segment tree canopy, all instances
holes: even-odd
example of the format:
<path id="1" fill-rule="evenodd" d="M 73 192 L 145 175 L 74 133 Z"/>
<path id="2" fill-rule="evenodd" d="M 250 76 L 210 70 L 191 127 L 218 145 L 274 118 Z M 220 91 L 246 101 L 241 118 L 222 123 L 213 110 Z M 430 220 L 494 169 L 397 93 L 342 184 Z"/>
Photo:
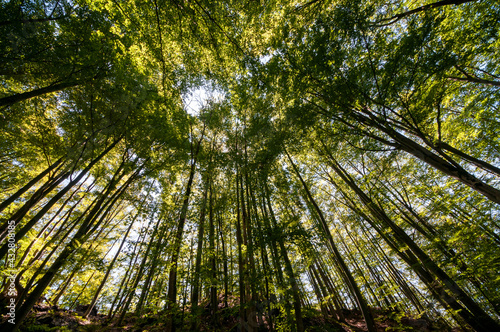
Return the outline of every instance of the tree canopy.
<path id="1" fill-rule="evenodd" d="M 377 313 L 382 311 L 428 319 L 440 330 L 458 326 L 467 331 L 500 331 L 500 54 L 500 6 L 492 0 L 405 1 L 281 0 L 253 2 L 193 0 L 82 0 L 14 1 L 0 3 L 0 258 L 3 281 L 1 300 L 7 314 L 9 301 L 15 302 L 15 325 L 4 316 L 5 330 L 15 331 L 28 322 L 29 313 L 43 301 L 68 310 L 86 304 L 83 317 L 91 316 L 94 306 L 106 316 L 106 324 L 120 326 L 132 313 L 138 317 L 162 316 L 162 330 L 224 330 L 231 320 L 241 330 L 311 331 L 311 317 L 322 316 L 325 321 L 346 323 L 345 310 L 360 310 L 367 331 L 377 331 Z M 200 321 L 208 311 L 210 322 Z"/>

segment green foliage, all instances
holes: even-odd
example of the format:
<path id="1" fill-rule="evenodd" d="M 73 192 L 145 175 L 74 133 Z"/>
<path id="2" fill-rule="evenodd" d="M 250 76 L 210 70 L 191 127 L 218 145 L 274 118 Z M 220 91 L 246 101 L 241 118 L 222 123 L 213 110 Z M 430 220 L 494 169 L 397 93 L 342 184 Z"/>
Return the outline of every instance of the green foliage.
<path id="1" fill-rule="evenodd" d="M 138 326 L 151 320 L 151 313 L 164 313 L 164 320 L 189 325 L 197 313 L 190 312 L 195 280 L 204 310 L 229 325 L 255 301 L 270 302 L 277 311 L 275 330 L 288 331 L 299 325 L 299 306 L 304 319 L 319 320 L 318 303 L 325 308 L 352 308 L 364 302 L 369 306 L 396 310 L 390 318 L 396 321 L 395 331 L 408 329 L 401 324 L 403 311 L 472 324 L 498 319 L 500 298 L 499 259 L 499 162 L 500 7 L 490 1 L 469 1 L 457 5 L 440 2 L 431 7 L 429 1 L 275 1 L 259 2 L 217 1 L 34 1 L 1 2 L 0 9 L 0 191 L 2 244 L 9 220 L 16 221 L 17 264 L 21 287 L 30 286 L 65 308 L 96 301 L 102 313 L 112 310 L 118 320 L 131 318 L 124 313 L 136 309 Z M 225 292 L 231 293 L 229 308 L 209 308 L 212 300 L 222 305 Z M 186 103 L 200 92 L 200 110 L 192 110 Z M 311 330 L 336 330 L 334 324 Z M 348 275 L 363 294 L 356 294 Z M 450 297 L 460 300 L 445 306 Z"/>
<path id="2" fill-rule="evenodd" d="M 50 327 L 47 325 L 33 325 L 31 326 L 27 326 L 24 331 L 29 332 L 71 332 L 72 330 L 67 327 L 63 326 L 64 327 Z"/>

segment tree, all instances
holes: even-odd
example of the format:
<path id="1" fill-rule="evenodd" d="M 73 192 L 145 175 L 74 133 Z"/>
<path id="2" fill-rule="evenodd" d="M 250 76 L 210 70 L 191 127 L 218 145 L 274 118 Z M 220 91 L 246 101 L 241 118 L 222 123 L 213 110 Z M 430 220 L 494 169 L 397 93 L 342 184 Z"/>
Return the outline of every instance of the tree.
<path id="1" fill-rule="evenodd" d="M 30 311 L 44 298 L 66 309 L 86 304 L 85 317 L 98 307 L 108 312 L 107 324 L 120 326 L 127 316 L 160 317 L 167 331 L 225 329 L 228 320 L 237 319 L 240 329 L 305 331 L 314 317 L 322 316 L 325 324 L 344 321 L 349 311 L 360 309 L 369 331 L 377 330 L 377 314 L 396 310 L 445 324 L 480 331 L 498 330 L 500 306 L 498 207 L 500 203 L 499 168 L 499 6 L 487 1 L 326 1 L 246 3 L 204 1 L 59 1 L 14 1 L 0 4 L 0 240 L 0 260 L 3 264 L 2 306 L 16 302 L 16 325 L 6 322 L 6 330 L 28 329 Z M 199 109 L 189 102 L 198 96 Z M 210 312 L 210 322 L 201 321 Z"/>

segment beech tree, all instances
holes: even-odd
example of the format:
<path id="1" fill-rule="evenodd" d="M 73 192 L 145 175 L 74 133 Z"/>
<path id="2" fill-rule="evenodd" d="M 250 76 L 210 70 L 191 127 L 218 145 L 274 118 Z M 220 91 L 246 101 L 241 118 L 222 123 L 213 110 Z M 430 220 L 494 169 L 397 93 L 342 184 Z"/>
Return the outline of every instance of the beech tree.
<path id="1" fill-rule="evenodd" d="M 86 305 L 83 316 L 88 317 L 96 310 L 107 315 L 105 324 L 119 326 L 131 316 L 142 318 L 161 317 L 164 330 L 222 330 L 230 323 L 242 330 L 307 331 L 312 318 L 347 324 L 350 310 L 359 310 L 368 331 L 377 331 L 377 316 L 384 312 L 424 317 L 441 329 L 457 326 L 474 331 L 500 331 L 500 263 L 499 64 L 500 6 L 488 1 L 267 1 L 263 3 L 152 0 L 148 2 L 79 0 L 75 1 L 14 1 L 0 4 L 0 257 L 2 276 L 1 310 L 15 297 L 16 311 L 15 324 L 5 321 L 5 331 L 23 330 L 34 307 L 45 301 L 66 310 Z"/>

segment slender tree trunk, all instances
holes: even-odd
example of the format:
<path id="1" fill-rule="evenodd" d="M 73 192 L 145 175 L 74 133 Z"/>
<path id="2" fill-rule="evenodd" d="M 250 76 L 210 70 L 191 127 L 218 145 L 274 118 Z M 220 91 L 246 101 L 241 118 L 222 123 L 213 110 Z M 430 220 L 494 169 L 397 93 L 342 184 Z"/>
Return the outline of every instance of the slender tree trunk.
<path id="1" fill-rule="evenodd" d="M 344 250 L 350 258 L 357 271 L 359 271 L 359 274 L 364 281 L 365 282 L 365 286 L 368 291 L 368 293 L 372 296 L 373 300 L 378 307 L 382 307 L 379 300 L 372 288 L 369 281 L 366 277 L 353 254 L 350 250 L 348 245 L 347 244 L 344 240 L 343 236 L 340 233 L 338 237 L 340 241 L 343 244 Z M 335 226 L 335 229 L 338 233 L 338 231 Z"/>
<path id="2" fill-rule="evenodd" d="M 174 322 L 174 311 L 176 307 L 177 293 L 177 270 L 179 254 L 181 248 L 184 226 L 186 219 L 193 180 L 196 168 L 197 157 L 204 134 L 204 129 L 194 151 L 192 146 L 191 156 L 192 158 L 189 177 L 184 195 L 184 199 L 179 218 L 176 235 L 174 241 L 173 250 L 171 260 L 171 266 L 169 274 L 167 301 L 167 309 L 169 317 L 167 318 L 166 329 L 167 332 L 173 332 L 176 330 L 176 326 Z"/>
<path id="3" fill-rule="evenodd" d="M 321 292 L 314 275 L 311 269 L 309 269 L 308 272 L 309 279 L 312 286 L 318 302 L 322 314 L 324 319 L 328 321 L 328 313 L 324 304 L 323 296 L 322 296 Z"/>
<path id="4" fill-rule="evenodd" d="M 75 299 L 72 303 L 69 308 L 71 311 L 76 304 L 83 293 L 85 292 L 86 288 L 92 279 L 93 281 L 93 279 L 94 276 L 97 271 L 94 271 L 91 276 L 87 279 L 87 281 Z"/>
<path id="5" fill-rule="evenodd" d="M 11 96 L 0 98 L 0 106 L 9 106 L 19 102 L 27 100 L 36 97 L 44 95 L 49 93 L 56 92 L 63 90 L 67 88 L 74 87 L 80 84 L 80 82 L 64 82 L 62 83 L 54 84 L 41 88 L 39 88 L 34 90 L 16 94 Z"/>
<path id="6" fill-rule="evenodd" d="M 84 176 L 88 173 L 90 169 L 104 157 L 108 152 L 112 150 L 121 139 L 116 140 L 109 146 L 83 170 L 71 181 L 61 190 L 48 202 L 44 206 L 36 215 L 17 232 L 15 236 L 17 240 L 25 236 L 30 229 L 58 202 L 74 185 L 81 181 Z M 8 245 L 6 242 L 0 249 L 0 259 L 2 259 L 6 254 L 8 250 Z"/>
<path id="7" fill-rule="evenodd" d="M 23 255 L 17 264 L 17 267 L 23 266 L 22 265 L 29 254 L 32 248 L 38 241 L 42 236 L 46 238 L 50 235 L 53 229 L 58 225 L 68 216 L 73 212 L 73 208 L 68 209 L 66 213 L 60 218 L 58 222 L 55 223 L 50 231 L 46 233 L 47 228 L 51 225 L 55 218 L 58 217 L 61 212 L 64 208 L 71 200 L 76 193 L 80 190 L 82 186 L 88 178 L 88 176 L 80 185 L 65 201 L 54 215 L 45 225 L 38 233 L 37 237 L 33 240 L 23 254 Z M 75 207 L 82 201 L 83 197 L 74 205 Z M 92 188 L 96 181 L 96 180 L 88 187 Z"/>
<path id="8" fill-rule="evenodd" d="M 134 282 L 131 287 L 127 297 L 125 299 L 125 303 L 122 309 L 122 312 L 120 316 L 116 325 L 121 325 L 121 323 L 125 317 L 125 316 L 133 298 L 133 296 L 138 285 L 143 276 L 143 272 L 147 261 L 148 261 L 150 252 L 154 241 L 153 241 L 156 236 L 158 229 L 159 223 L 161 219 L 159 217 L 153 229 L 153 233 L 148 244 L 146 251 L 144 255 L 140 266 L 135 278 Z"/>
<path id="9" fill-rule="evenodd" d="M 61 296 L 65 293 L 67 288 L 70 284 L 77 272 L 81 270 L 80 264 L 84 261 L 83 260 L 82 258 L 75 266 L 72 271 L 70 275 L 69 275 L 63 280 L 58 288 L 54 293 L 54 296 L 50 299 L 50 303 L 54 304 L 52 305 L 57 305 Z"/>
<path id="10" fill-rule="evenodd" d="M 126 292 L 127 285 L 132 276 L 132 270 L 136 265 L 139 255 L 137 253 L 137 249 L 140 248 L 143 242 L 140 236 L 139 241 L 135 241 L 134 248 L 132 252 L 132 256 L 130 260 L 130 264 L 128 265 L 127 270 L 122 279 L 122 281 L 108 313 L 108 319 L 111 321 L 119 310 L 123 297 Z M 117 302 L 118 304 L 116 310 L 114 310 Z"/>
<path id="11" fill-rule="evenodd" d="M 252 332 L 256 329 L 258 324 L 257 319 L 256 305 L 257 301 L 256 289 L 256 274 L 254 253 L 253 238 L 251 223 L 251 217 L 248 204 L 245 199 L 248 195 L 248 179 L 245 172 L 245 186 L 243 186 L 243 178 L 240 179 L 240 195 L 241 199 L 242 221 L 244 243 L 246 246 L 246 257 L 248 268 L 246 271 L 247 277 L 246 291 L 248 303 L 249 303 L 247 314 L 247 318 L 248 322 L 247 331 Z"/>
<path id="12" fill-rule="evenodd" d="M 0 213 L 7 207 L 20 197 L 27 191 L 42 179 L 59 166 L 64 161 L 62 157 L 55 162 L 43 171 L 21 188 L 18 190 L 7 199 L 0 204 Z"/>
<path id="13" fill-rule="evenodd" d="M 45 197 L 62 182 L 70 175 L 70 172 L 65 172 L 57 175 L 53 177 L 48 179 L 41 187 L 37 189 L 27 202 L 12 215 L 9 219 L 15 221 L 17 224 L 29 211 L 32 208 L 40 201 Z"/>
<path id="14" fill-rule="evenodd" d="M 210 245 L 209 252 L 210 280 L 210 295 L 211 309 L 210 307 L 212 322 L 216 325 L 218 320 L 217 317 L 218 298 L 217 293 L 217 272 L 216 259 L 215 236 L 215 230 L 213 193 L 212 188 L 212 181 L 210 181 L 209 188 L 209 247 Z"/>
<path id="15" fill-rule="evenodd" d="M 125 243 L 129 233 L 136 219 L 139 215 L 140 211 L 138 211 L 135 216 L 130 222 L 128 227 L 124 235 L 123 235 L 121 243 L 117 251 L 109 265 L 103 278 L 95 293 L 93 298 L 83 316 L 85 319 L 89 315 L 96 303 L 99 295 L 107 280 L 111 271 L 112 270 L 117 259 L 120 254 L 123 247 Z"/>
<path id="16" fill-rule="evenodd" d="M 16 225 L 20 223 L 27 213 L 40 201 L 45 197 L 63 181 L 71 174 L 67 171 L 66 173 L 57 175 L 56 177 L 48 179 L 41 187 L 37 189 L 31 197 L 11 216 L 7 219 L 8 221 L 3 224 L 0 233 L 0 237 L 3 241 L 7 235 L 8 230 L 7 226 L 10 222 L 14 222 Z"/>
<path id="17" fill-rule="evenodd" d="M 195 267 L 193 279 L 193 288 L 191 296 L 191 301 L 192 313 L 194 317 L 193 321 L 192 330 L 198 330 L 199 326 L 200 320 L 198 316 L 200 313 L 198 309 L 199 303 L 199 296 L 200 290 L 199 284 L 200 282 L 201 264 L 203 249 L 205 221 L 205 216 L 206 206 L 208 191 L 208 179 L 206 179 L 206 183 L 204 188 L 202 201 L 200 213 L 200 219 L 198 227 L 197 249 L 195 263 Z"/>
<path id="18" fill-rule="evenodd" d="M 224 308 L 228 308 L 228 297 L 229 279 L 228 272 L 227 255 L 225 242 L 224 238 L 224 234 L 222 226 L 222 217 L 219 213 L 218 218 L 219 234 L 221 239 L 222 251 L 223 266 L 224 280 Z"/>
<path id="19" fill-rule="evenodd" d="M 500 176 L 500 168 L 493 165 L 482 160 L 478 159 L 463 152 L 455 148 L 444 142 L 439 142 L 437 145 L 438 148 L 443 149 L 449 151 L 465 160 L 466 160 L 477 166 L 498 176 Z"/>
<path id="20" fill-rule="evenodd" d="M 327 288 L 330 295 L 333 296 L 333 303 L 335 307 L 335 314 L 336 314 L 339 321 L 345 321 L 345 318 L 342 311 L 342 305 L 339 300 L 340 297 L 333 284 L 329 277 L 328 277 L 320 263 L 321 262 L 317 262 L 316 264 L 317 266 L 317 270 Z"/>
<path id="21" fill-rule="evenodd" d="M 297 332 L 303 332 L 305 329 L 302 316 L 302 311 L 300 299 L 300 294 L 299 289 L 287 251 L 283 241 L 283 235 L 277 223 L 276 217 L 273 210 L 270 199 L 270 194 L 269 189 L 266 182 L 265 184 L 266 194 L 267 203 L 269 211 L 274 228 L 278 233 L 278 241 L 282 256 L 285 262 L 285 271 L 288 277 L 292 292 L 293 300 L 293 304 L 295 312 L 295 318 L 296 328 Z"/>
<path id="22" fill-rule="evenodd" d="M 239 292 L 240 304 L 239 308 L 240 322 L 240 328 L 247 325 L 246 318 L 246 286 L 245 284 L 246 266 L 242 248 L 244 244 L 243 241 L 241 227 L 241 214 L 239 194 L 239 179 L 240 177 L 237 169 L 236 178 L 236 191 L 237 211 L 236 234 L 237 241 L 238 259 Z"/>
<path id="23" fill-rule="evenodd" d="M 147 296 L 150 292 L 151 286 L 156 269 L 159 262 L 162 251 L 169 239 L 171 234 L 166 234 L 168 230 L 167 227 L 163 227 L 157 240 L 155 240 L 154 248 L 151 261 L 152 259 L 151 265 L 148 272 L 139 300 L 136 306 L 136 315 L 141 316 L 143 311 L 143 305 L 147 298 Z M 161 220 L 165 220 L 165 216 L 161 216 L 158 221 L 158 225 L 161 225 Z"/>
<path id="24" fill-rule="evenodd" d="M 345 263 L 340 253 L 335 245 L 327 224 L 322 212 L 312 196 L 307 185 L 303 179 L 288 153 L 286 153 L 289 160 L 295 172 L 303 186 L 308 198 L 313 206 L 317 214 L 323 228 L 323 232 L 327 238 L 328 243 L 334 255 L 335 259 L 338 263 L 340 267 L 346 283 L 354 295 L 363 315 L 369 332 L 376 332 L 376 326 L 371 312 L 365 300 L 362 295 L 358 286 L 348 267 Z"/>
<path id="25" fill-rule="evenodd" d="M 343 180 L 356 194 L 373 216 L 381 222 L 384 228 L 390 228 L 394 234 L 394 236 L 408 247 L 406 255 L 402 255 L 407 262 L 411 260 L 410 266 L 418 270 L 417 272 L 421 277 L 425 279 L 427 284 L 431 286 L 431 291 L 439 298 L 443 300 L 451 307 L 455 310 L 459 310 L 458 313 L 468 324 L 478 331 L 487 331 L 500 330 L 500 324 L 497 323 L 442 270 L 404 231 L 391 220 L 382 209 L 378 206 L 355 184 L 353 180 L 341 166 L 329 155 L 332 162 L 330 165 Z M 394 243 L 391 245 L 399 252 L 398 245 Z M 433 276 L 429 275 L 430 272 L 437 278 L 436 283 Z M 465 308 L 458 302 L 459 300 L 465 307 Z M 380 234 L 383 234 L 381 229 Z"/>
<path id="26" fill-rule="evenodd" d="M 57 274 L 60 268 L 64 265 L 75 250 L 80 247 L 91 234 L 91 231 L 96 229 L 91 227 L 93 222 L 97 216 L 106 206 L 105 202 L 107 197 L 112 191 L 124 174 L 119 176 L 115 173 L 104 193 L 86 217 L 79 229 L 69 243 L 65 247 L 58 257 L 41 279 L 39 279 L 36 287 L 27 298 L 25 302 L 16 311 L 17 324 L 8 327 L 7 331 L 16 331 L 21 323 L 25 319 L 35 303 L 36 303 L 52 280 Z M 137 173 L 137 172 L 130 176 L 124 186 L 128 186 Z M 101 223 L 103 219 L 101 218 L 98 223 Z M 106 149 L 108 152 L 111 148 Z"/>
<path id="27" fill-rule="evenodd" d="M 362 111 L 368 115 L 359 113 L 354 115 L 357 120 L 367 125 L 378 129 L 388 135 L 398 143 L 401 150 L 405 151 L 438 170 L 451 177 L 461 182 L 496 203 L 500 205 L 500 190 L 497 189 L 487 184 L 468 172 L 456 163 L 452 163 L 422 146 L 394 129 L 385 123 L 380 123 L 368 109 Z"/>
<path id="28" fill-rule="evenodd" d="M 386 26 L 395 23 L 401 19 L 412 15 L 418 13 L 437 8 L 445 6 L 455 5 L 459 5 L 465 3 L 479 1 L 477 0 L 443 0 L 433 3 L 427 4 L 406 12 L 395 15 L 389 18 L 384 19 L 378 22 L 375 26 Z"/>
<path id="29" fill-rule="evenodd" d="M 273 322 L 272 318 L 270 304 L 271 306 L 270 290 L 269 283 L 269 279 L 272 278 L 270 271 L 271 271 L 268 256 L 268 252 L 263 232 L 262 224 L 261 220 L 264 219 L 264 216 L 259 216 L 259 210 L 255 194 L 250 186 L 250 197 L 252 202 L 253 210 L 253 214 L 256 216 L 255 221 L 257 234 L 258 246 L 257 246 L 260 250 L 260 255 L 261 259 L 262 267 L 265 283 L 265 296 L 264 294 L 266 300 L 265 305 L 267 305 L 267 316 L 269 328 L 270 332 L 274 330 L 273 326 Z"/>

